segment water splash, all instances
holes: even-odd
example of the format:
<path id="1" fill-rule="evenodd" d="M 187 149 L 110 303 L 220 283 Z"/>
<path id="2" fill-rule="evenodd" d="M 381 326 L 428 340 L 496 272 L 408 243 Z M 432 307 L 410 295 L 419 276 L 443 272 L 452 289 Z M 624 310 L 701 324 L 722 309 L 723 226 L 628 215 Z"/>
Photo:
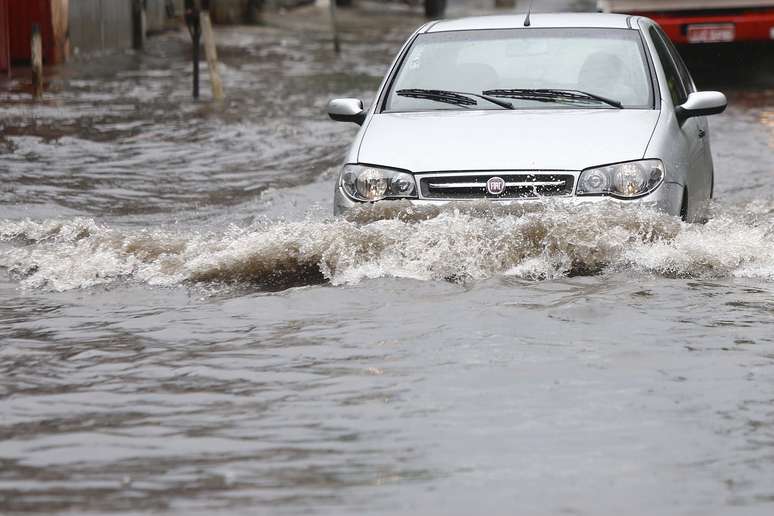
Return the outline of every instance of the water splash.
<path id="1" fill-rule="evenodd" d="M 270 290 L 327 282 L 334 284 L 355 283 L 367 278 L 396 277 L 424 280 L 470 281 L 502 274 L 537 280 L 627 270 L 670 277 L 752 277 L 774 281 L 774 209 L 765 203 L 718 210 L 706 225 L 684 224 L 677 219 L 652 210 L 616 204 L 560 204 L 534 202 L 508 206 L 491 203 L 464 203 L 443 207 L 414 208 L 400 203 L 383 203 L 352 212 L 346 219 L 291 222 L 263 222 L 244 227 L 233 225 L 224 232 L 158 229 L 133 230 L 107 226 L 88 219 L 0 222 L 0 241 L 7 242 L 0 254 L 0 265 L 20 280 L 23 288 L 40 288 L 60 291 L 125 281 L 167 286 L 196 283 L 251 286 Z"/>

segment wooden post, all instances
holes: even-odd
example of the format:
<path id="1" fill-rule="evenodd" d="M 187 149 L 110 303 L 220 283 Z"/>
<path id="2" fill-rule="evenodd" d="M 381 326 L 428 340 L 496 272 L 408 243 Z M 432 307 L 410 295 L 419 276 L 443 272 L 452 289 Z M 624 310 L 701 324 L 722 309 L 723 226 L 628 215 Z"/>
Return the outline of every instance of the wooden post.
<path id="1" fill-rule="evenodd" d="M 333 40 L 334 50 L 336 54 L 340 54 L 341 48 L 338 28 L 336 12 L 336 0 L 329 0 L 330 11 L 331 21 L 333 36 Z"/>
<path id="2" fill-rule="evenodd" d="M 213 98 L 217 100 L 222 100 L 224 96 L 222 81 L 218 69 L 218 62 L 217 53 L 210 15 L 208 11 L 202 11 L 200 15 L 201 29 L 204 41 L 205 52 L 211 81 Z"/>
<path id="3" fill-rule="evenodd" d="M 34 98 L 39 99 L 43 94 L 43 58 L 42 39 L 40 29 L 38 24 L 33 24 L 32 28 L 31 49 L 32 78 L 33 86 L 33 94 Z"/>

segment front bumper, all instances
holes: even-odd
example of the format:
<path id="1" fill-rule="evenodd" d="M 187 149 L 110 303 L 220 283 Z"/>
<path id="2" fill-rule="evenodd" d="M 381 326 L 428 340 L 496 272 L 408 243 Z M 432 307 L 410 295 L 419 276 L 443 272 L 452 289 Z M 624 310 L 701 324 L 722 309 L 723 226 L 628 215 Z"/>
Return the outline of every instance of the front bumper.
<path id="1" fill-rule="evenodd" d="M 547 197 L 540 199 L 533 198 L 492 200 L 489 202 L 506 205 L 517 203 L 524 203 L 555 199 L 565 202 L 569 201 L 581 203 L 612 202 L 630 205 L 636 205 L 653 208 L 674 216 L 679 216 L 682 205 L 684 187 L 677 183 L 665 182 L 652 193 L 634 200 L 622 200 L 607 196 L 565 196 Z M 349 198 L 337 183 L 335 188 L 334 201 L 334 215 L 339 216 L 354 208 L 368 203 L 357 202 Z M 441 206 L 452 203 L 465 202 L 456 200 L 451 201 L 445 200 L 411 199 L 413 200 L 403 201 L 415 206 Z"/>

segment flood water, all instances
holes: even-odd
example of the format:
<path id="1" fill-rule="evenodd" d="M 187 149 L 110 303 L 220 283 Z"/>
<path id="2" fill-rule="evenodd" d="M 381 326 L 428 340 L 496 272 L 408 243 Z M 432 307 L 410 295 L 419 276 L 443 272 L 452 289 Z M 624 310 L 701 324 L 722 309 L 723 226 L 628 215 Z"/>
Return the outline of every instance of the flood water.
<path id="1" fill-rule="evenodd" d="M 334 95 L 371 98 L 387 65 L 406 35 L 423 20 L 403 7 L 372 4 L 344 16 L 344 53 L 335 58 L 319 17 L 304 11 L 273 17 L 262 27 L 219 28 L 218 35 L 227 102 L 210 103 L 205 78 L 202 102 L 190 100 L 187 33 L 172 33 L 150 39 L 146 54 L 113 53 L 52 70 L 45 100 L 32 104 L 22 76 L 0 85 L 0 512 L 223 514 L 771 514 L 774 509 L 774 84 L 768 67 L 733 66 L 696 78 L 701 88 L 723 83 L 731 107 L 711 121 L 717 185 L 707 224 L 687 225 L 665 215 L 637 209 L 539 204 L 507 209 L 485 204 L 385 215 L 368 210 L 338 221 L 331 216 L 333 181 L 356 126 L 328 122 L 323 106 Z"/>

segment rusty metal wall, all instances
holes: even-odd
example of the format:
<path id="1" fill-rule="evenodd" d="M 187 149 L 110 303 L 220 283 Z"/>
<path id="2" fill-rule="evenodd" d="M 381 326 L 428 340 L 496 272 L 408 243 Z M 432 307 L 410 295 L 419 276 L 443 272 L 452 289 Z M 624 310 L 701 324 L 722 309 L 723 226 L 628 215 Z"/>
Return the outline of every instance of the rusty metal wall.
<path id="1" fill-rule="evenodd" d="M 132 29 L 133 25 L 131 0 L 76 0 L 70 2 L 69 8 L 70 36 L 70 44 L 74 53 L 113 49 L 132 48 Z"/>

